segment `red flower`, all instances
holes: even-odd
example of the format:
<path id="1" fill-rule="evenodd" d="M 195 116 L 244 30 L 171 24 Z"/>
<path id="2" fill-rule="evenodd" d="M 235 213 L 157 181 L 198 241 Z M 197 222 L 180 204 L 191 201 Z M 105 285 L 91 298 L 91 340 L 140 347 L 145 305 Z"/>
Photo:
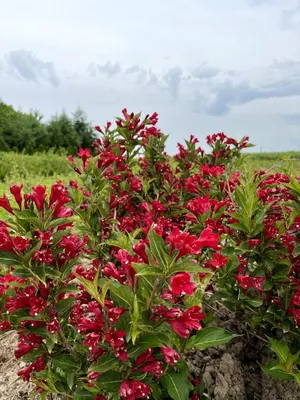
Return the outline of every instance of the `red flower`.
<path id="1" fill-rule="evenodd" d="M 46 328 L 51 334 L 53 334 L 61 329 L 58 319 L 55 316 L 54 319 L 50 322 L 47 323 Z"/>
<path id="2" fill-rule="evenodd" d="M 179 296 L 184 295 L 192 295 L 198 285 L 195 282 L 191 282 L 191 278 L 189 274 L 185 272 L 181 272 L 183 273 L 179 273 L 171 278 L 170 284 L 172 293 Z"/>
<path id="3" fill-rule="evenodd" d="M 83 168 L 86 168 L 88 164 L 88 162 L 87 160 L 92 157 L 91 152 L 90 154 L 90 149 L 83 149 L 81 147 L 77 155 L 82 159 Z"/>
<path id="4" fill-rule="evenodd" d="M 1 323 L 0 321 L 0 332 L 5 332 L 9 330 L 10 330 L 11 326 L 10 322 L 6 321 L 2 321 Z"/>
<path id="5" fill-rule="evenodd" d="M 142 372 L 150 373 L 157 377 L 157 378 L 161 377 L 164 371 L 163 368 L 163 363 L 160 361 L 155 360 L 155 361 L 149 363 L 142 366 L 137 369 L 140 371 L 144 371 Z"/>
<path id="6" fill-rule="evenodd" d="M 137 192 L 142 190 L 142 184 L 141 180 L 137 177 L 134 177 L 130 183 L 130 191 L 137 191 Z"/>
<path id="7" fill-rule="evenodd" d="M 213 233 L 211 228 L 205 228 L 201 233 L 198 242 L 201 247 L 208 247 L 216 250 L 220 250 L 221 248 L 218 244 L 219 239 L 219 235 Z"/>
<path id="8" fill-rule="evenodd" d="M 105 334 L 105 339 L 114 350 L 114 354 L 122 361 L 126 361 L 128 356 L 127 357 L 127 352 L 125 348 L 125 341 L 124 337 L 126 336 L 126 331 L 122 330 L 115 331 L 113 327 L 111 327 L 108 332 L 108 333 Z"/>
<path id="9" fill-rule="evenodd" d="M 42 250 L 36 251 L 33 257 L 33 260 L 43 263 L 49 264 L 54 261 L 54 256 L 51 250 L 49 249 L 46 249 Z"/>
<path id="10" fill-rule="evenodd" d="M 15 356 L 16 358 L 20 358 L 22 357 L 29 352 L 35 348 L 36 346 L 32 344 L 23 343 L 19 343 L 18 347 L 15 351 Z"/>
<path id="11" fill-rule="evenodd" d="M 39 372 L 45 369 L 44 356 L 45 355 L 42 355 L 34 362 L 24 369 L 18 372 L 18 376 L 20 376 L 24 379 L 23 380 L 28 382 L 30 378 L 30 375 L 32 371 Z"/>
<path id="12" fill-rule="evenodd" d="M 141 258 L 144 263 L 148 264 L 149 262 L 148 257 L 146 251 L 146 246 L 145 241 L 141 240 L 140 241 L 132 246 L 133 251 Z"/>
<path id="13" fill-rule="evenodd" d="M 22 237 L 16 237 L 13 239 L 13 243 L 16 250 L 22 253 L 24 252 L 27 247 L 28 249 L 28 247 L 30 243 L 30 239 L 28 237 L 27 239 Z"/>
<path id="14" fill-rule="evenodd" d="M 100 127 L 101 126 L 95 126 L 94 129 L 99 132 L 102 133 L 103 133 L 103 132 Z"/>
<path id="15" fill-rule="evenodd" d="M 178 307 L 165 311 L 165 309 L 161 309 L 161 317 L 167 321 L 178 335 L 184 338 L 188 337 L 192 329 L 199 330 L 202 328 L 200 321 L 205 318 L 205 314 L 200 312 L 201 310 L 199 306 L 193 306 L 184 312 Z"/>
<path id="16" fill-rule="evenodd" d="M 89 347 L 89 349 L 95 351 L 95 350 L 102 338 L 102 335 L 100 334 L 94 333 L 96 332 L 92 332 L 88 334 L 87 333 L 85 340 L 83 341 L 83 345 Z"/>
<path id="17" fill-rule="evenodd" d="M 193 212 L 193 214 L 198 215 L 202 215 L 210 210 L 212 206 L 209 196 L 201 197 L 203 198 L 199 197 L 191 200 L 187 203 L 187 209 Z"/>
<path id="18" fill-rule="evenodd" d="M 205 318 L 205 314 L 201 312 L 201 308 L 198 306 L 193 306 L 184 312 L 182 318 L 187 327 L 191 329 L 200 330 L 202 327 L 200 323 L 200 321 L 204 319 Z"/>
<path id="19" fill-rule="evenodd" d="M 21 192 L 23 188 L 23 184 L 19 186 L 15 184 L 14 184 L 10 186 L 10 191 L 13 196 L 14 196 L 15 200 L 16 201 L 18 205 L 20 210 L 22 209 L 22 197 Z"/>
<path id="20" fill-rule="evenodd" d="M 0 250 L 8 251 L 12 251 L 13 249 L 13 242 L 7 229 L 6 226 L 0 226 Z"/>
<path id="21" fill-rule="evenodd" d="M 298 288 L 296 292 L 294 294 L 292 298 L 290 303 L 292 304 L 300 307 L 300 288 Z"/>
<path id="22" fill-rule="evenodd" d="M 7 211 L 12 214 L 14 214 L 14 212 L 5 194 L 4 193 L 3 197 L 0 198 L 0 207 L 4 208 Z"/>
<path id="23" fill-rule="evenodd" d="M 32 198 L 35 203 L 38 210 L 39 211 L 43 209 L 45 203 L 46 195 L 46 186 L 39 185 L 37 186 L 32 188 L 34 192 L 34 194 L 32 194 Z"/>
<path id="24" fill-rule="evenodd" d="M 147 398 L 150 394 L 151 392 L 151 388 L 147 385 L 142 382 L 137 381 L 133 380 L 126 380 L 128 381 L 123 381 L 120 386 L 120 395 L 123 400 L 128 400 L 143 399 Z"/>
<path id="25" fill-rule="evenodd" d="M 45 308 L 47 304 L 42 298 L 33 298 L 35 297 L 31 298 L 29 302 L 30 308 L 30 315 L 33 316 L 37 316 L 40 312 L 44 311 Z"/>
<path id="26" fill-rule="evenodd" d="M 210 261 L 210 265 L 214 268 L 211 268 L 215 271 L 218 268 L 220 268 L 227 264 L 229 260 L 226 257 L 219 253 L 214 253 L 213 255 L 213 259 L 214 260 Z"/>
<path id="27" fill-rule="evenodd" d="M 59 247 L 64 247 L 64 251 L 65 255 L 69 258 L 76 258 L 84 248 L 84 243 L 79 237 L 74 234 L 72 234 L 67 237 L 63 237 L 63 238 L 59 244 Z"/>
<path id="28" fill-rule="evenodd" d="M 263 287 L 262 285 L 265 280 L 265 278 L 256 276 L 257 277 L 251 277 L 248 275 L 244 275 L 246 276 L 236 276 L 236 280 L 239 282 L 243 289 L 246 289 L 255 288 L 261 291 L 263 291 Z"/>
<path id="29" fill-rule="evenodd" d="M 293 316 L 295 321 L 296 326 L 300 326 L 300 309 L 295 309 L 297 308 L 290 307 L 289 310 L 289 314 Z"/>
<path id="30" fill-rule="evenodd" d="M 166 362 L 170 364 L 170 366 L 174 366 L 176 362 L 180 359 L 180 355 L 173 349 L 169 347 L 165 346 L 167 347 L 160 348 L 160 351 L 163 355 Z"/>
<path id="31" fill-rule="evenodd" d="M 63 204 L 67 203 L 71 200 L 70 199 L 68 196 L 68 192 L 67 188 L 63 185 L 61 181 L 58 181 L 58 182 L 53 185 L 52 184 L 49 202 L 49 207 L 50 207 L 56 202 Z"/>
<path id="32" fill-rule="evenodd" d="M 118 321 L 122 314 L 126 312 L 126 309 L 124 308 L 118 307 L 114 307 L 109 309 L 107 314 L 109 322 L 112 324 L 116 323 Z"/>
<path id="33" fill-rule="evenodd" d="M 108 330 L 110 331 L 106 334 L 105 335 L 105 339 L 109 344 L 112 347 L 119 347 L 123 346 L 125 341 L 124 338 L 126 336 L 126 332 L 123 330 L 115 331 L 112 327 Z"/>

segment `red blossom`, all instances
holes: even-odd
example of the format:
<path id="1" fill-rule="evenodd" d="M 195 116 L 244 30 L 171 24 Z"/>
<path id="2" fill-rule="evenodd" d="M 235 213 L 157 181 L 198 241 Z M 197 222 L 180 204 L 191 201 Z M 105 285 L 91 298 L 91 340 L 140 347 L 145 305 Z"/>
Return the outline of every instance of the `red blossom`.
<path id="1" fill-rule="evenodd" d="M 119 319 L 126 311 L 126 309 L 125 308 L 117 307 L 113 307 L 108 310 L 107 315 L 109 322 L 112 324 L 116 323 Z"/>
<path id="2" fill-rule="evenodd" d="M 179 359 L 180 359 L 180 355 L 173 349 L 167 346 L 159 349 L 161 350 L 160 351 L 163 355 L 166 362 L 169 363 L 172 368 Z"/>
<path id="3" fill-rule="evenodd" d="M 13 241 L 14 246 L 17 251 L 23 253 L 30 243 L 30 239 L 29 238 L 25 239 L 27 238 L 17 236 L 17 237 L 14 238 Z"/>
<path id="4" fill-rule="evenodd" d="M 131 379 L 126 381 L 122 381 L 122 382 L 120 386 L 120 395 L 123 400 L 129 400 L 144 399 L 148 397 L 151 393 L 151 388 L 143 382 L 137 381 Z"/>
<path id="5" fill-rule="evenodd" d="M 256 276 L 257 277 L 251 277 L 248 275 L 243 276 L 237 275 L 239 276 L 236 276 L 237 281 L 239 282 L 243 289 L 248 289 L 253 288 L 263 291 L 263 287 L 262 284 L 264 283 L 265 279 L 264 277 L 260 277 Z"/>
<path id="6" fill-rule="evenodd" d="M 13 251 L 13 241 L 10 235 L 6 226 L 0 226 L 0 250 L 9 251 Z"/>
<path id="7" fill-rule="evenodd" d="M 41 263 L 44 263 L 49 264 L 53 262 L 54 258 L 54 256 L 51 250 L 49 249 L 43 249 L 45 250 L 40 250 L 36 251 L 32 259 Z"/>
<path id="8" fill-rule="evenodd" d="M 185 272 L 181 272 L 183 273 L 179 273 L 172 277 L 170 282 L 171 290 L 172 293 L 178 296 L 184 295 L 188 295 L 188 296 L 192 295 L 195 290 L 197 286 L 197 284 L 196 283 L 191 281 L 191 278 L 189 274 Z"/>
<path id="9" fill-rule="evenodd" d="M 20 210 L 22 210 L 22 197 L 21 192 L 24 186 L 22 184 L 19 186 L 15 184 L 14 184 L 10 186 L 10 191 L 13 196 L 14 196 L 15 200 L 18 205 Z"/>
<path id="10" fill-rule="evenodd" d="M 11 329 L 11 327 L 12 327 L 10 322 L 6 321 L 2 321 L 1 323 L 0 321 L 0 332 L 5 332 Z"/>
<path id="11" fill-rule="evenodd" d="M 1 197 L 0 198 L 0 207 L 4 208 L 7 211 L 12 214 L 14 214 L 14 212 L 10 204 L 6 195 L 5 194 Z"/>
<path id="12" fill-rule="evenodd" d="M 35 203 L 38 210 L 39 211 L 41 211 L 43 208 L 45 203 L 46 195 L 46 186 L 39 185 L 37 186 L 32 188 L 34 193 L 32 195 L 32 199 Z"/>

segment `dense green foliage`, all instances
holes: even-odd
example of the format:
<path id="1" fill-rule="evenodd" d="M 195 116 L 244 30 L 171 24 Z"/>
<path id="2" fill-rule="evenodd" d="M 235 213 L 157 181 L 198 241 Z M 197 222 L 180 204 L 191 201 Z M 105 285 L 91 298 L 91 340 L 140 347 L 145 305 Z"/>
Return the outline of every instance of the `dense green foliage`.
<path id="1" fill-rule="evenodd" d="M 22 152 L 26 154 L 30 154 L 40 151 L 65 149 L 69 153 L 76 154 L 80 147 L 90 147 L 95 139 L 94 131 L 92 126 L 87 120 L 85 113 L 79 109 L 75 111 L 70 118 L 65 112 L 52 117 L 49 121 L 45 122 L 41 114 L 37 111 L 33 111 L 29 113 L 24 113 L 20 111 L 16 111 L 13 107 L 0 101 L 0 151 L 9 151 Z"/>

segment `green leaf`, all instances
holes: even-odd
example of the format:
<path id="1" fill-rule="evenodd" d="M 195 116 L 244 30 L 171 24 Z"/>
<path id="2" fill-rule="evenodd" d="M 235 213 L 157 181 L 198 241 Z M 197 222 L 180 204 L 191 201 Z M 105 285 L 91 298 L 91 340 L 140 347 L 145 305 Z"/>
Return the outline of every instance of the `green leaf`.
<path id="1" fill-rule="evenodd" d="M 219 345 L 224 344 L 228 342 L 233 338 L 238 336 L 240 336 L 221 328 L 213 327 L 207 327 L 198 332 L 188 340 L 186 344 L 186 348 L 197 348 L 203 350 L 209 347 L 213 347 Z"/>
<path id="2" fill-rule="evenodd" d="M 111 392 L 119 392 L 120 385 L 122 381 L 122 377 L 120 373 L 113 371 L 108 371 L 99 376 L 96 382 L 97 387 L 104 390 L 104 391 Z"/>
<path id="3" fill-rule="evenodd" d="M 80 363 L 79 361 L 74 359 L 72 356 L 66 354 L 62 354 L 60 355 L 56 355 L 52 357 L 50 357 L 50 359 L 55 367 L 60 368 L 64 371 L 75 371 L 80 368 Z"/>
<path id="4" fill-rule="evenodd" d="M 298 385 L 300 386 L 300 373 L 293 373 L 293 375 Z"/>
<path id="5" fill-rule="evenodd" d="M 74 302 L 77 299 L 70 297 L 69 298 L 63 299 L 57 302 L 57 303 L 55 306 L 55 308 L 58 313 L 60 317 L 64 317 L 70 313 L 71 311 L 71 306 Z"/>
<path id="6" fill-rule="evenodd" d="M 136 274 L 139 276 L 161 276 L 163 275 L 157 267 L 152 267 L 148 266 L 148 268 L 143 269 L 139 272 Z M 133 267 L 134 269 L 134 266 Z"/>
<path id="7" fill-rule="evenodd" d="M 160 266 L 166 268 L 171 261 L 171 259 L 166 250 L 166 246 L 164 240 L 153 230 L 155 229 L 150 229 L 148 236 L 150 247 L 152 253 L 155 257 L 159 265 Z"/>
<path id="8" fill-rule="evenodd" d="M 95 394 L 88 391 L 84 389 L 77 389 L 74 393 L 73 395 L 73 399 L 76 400 L 93 400 L 95 398 Z"/>
<path id="9" fill-rule="evenodd" d="M 27 220 L 29 218 L 37 218 L 37 214 L 34 212 L 30 210 L 24 209 L 26 210 L 20 211 L 15 211 L 15 215 L 18 219 Z"/>
<path id="10" fill-rule="evenodd" d="M 59 290 L 58 294 L 63 293 L 72 293 L 77 294 L 75 293 L 80 293 L 81 291 L 78 287 L 78 285 L 73 283 L 71 283 L 64 286 Z"/>
<path id="11" fill-rule="evenodd" d="M 293 255 L 295 258 L 300 255 L 300 244 L 297 244 L 294 249 L 293 251 Z"/>
<path id="12" fill-rule="evenodd" d="M 170 395 L 171 399 L 176 400 L 188 400 L 189 396 L 189 390 L 186 381 L 181 376 L 181 375 L 174 373 L 176 372 L 172 372 L 167 374 L 162 378 L 163 385 L 164 384 L 165 385 L 169 395 Z"/>
<path id="13" fill-rule="evenodd" d="M 272 369 L 275 365 L 279 365 L 278 364 L 276 361 L 272 361 L 267 364 L 268 365 L 262 366 L 264 365 L 259 364 L 263 372 L 268 376 L 272 378 L 283 380 L 291 380 L 293 379 L 293 375 L 283 371 L 282 370 Z"/>
<path id="14" fill-rule="evenodd" d="M 66 224 L 72 222 L 73 222 L 73 218 L 57 218 L 53 220 L 47 225 L 47 229 L 53 228 L 58 226 L 61 225 Z"/>
<path id="15" fill-rule="evenodd" d="M 36 252 L 36 251 L 40 250 L 42 244 L 42 240 L 40 240 L 33 248 L 24 255 L 23 260 L 23 261 L 26 265 L 31 259 Z"/>
<path id="16" fill-rule="evenodd" d="M 74 384 L 75 374 L 71 372 L 70 371 L 67 375 L 67 383 L 70 389 L 71 391 L 72 389 Z"/>
<path id="17" fill-rule="evenodd" d="M 0 250 L 0 264 L 9 265 L 7 266 L 12 266 L 15 264 L 19 264 L 20 262 L 20 258 L 16 255 L 10 252 L 6 251 Z"/>
<path id="18" fill-rule="evenodd" d="M 97 372 L 101 372 L 103 373 L 114 369 L 119 365 L 118 361 L 115 356 L 114 356 L 110 354 L 106 354 L 101 356 L 97 359 L 97 363 L 90 366 L 89 371 Z"/>
<path id="19" fill-rule="evenodd" d="M 31 269 L 30 271 L 32 274 L 34 276 L 38 278 L 38 280 L 44 284 L 45 287 L 46 285 L 46 278 L 45 265 L 41 264 Z"/>
<path id="20" fill-rule="evenodd" d="M 260 307 L 261 305 L 262 307 L 263 301 L 260 297 L 256 296 L 246 296 L 245 299 L 246 302 L 252 306 L 256 308 Z"/>
<path id="21" fill-rule="evenodd" d="M 118 287 L 113 285 L 111 285 L 109 289 L 112 294 L 116 297 L 121 307 L 130 308 L 130 310 L 133 306 L 134 294 L 131 288 L 127 286 L 123 286 L 123 285 Z"/>
<path id="22" fill-rule="evenodd" d="M 271 350 L 274 351 L 277 355 L 281 363 L 285 364 L 288 358 L 291 354 L 289 349 L 287 345 L 285 343 L 269 338 L 269 339 L 271 343 Z"/>
<path id="23" fill-rule="evenodd" d="M 101 299 L 100 295 L 98 291 L 98 284 L 95 282 L 93 282 L 82 277 L 82 276 L 75 274 L 77 278 L 83 285 L 85 289 L 95 300 L 101 304 Z"/>
<path id="24" fill-rule="evenodd" d="M 186 272 L 195 273 L 202 272 L 207 273 L 212 271 L 201 267 L 198 263 L 194 263 L 190 261 L 186 261 L 174 265 L 171 269 L 170 273 Z"/>
<path id="25" fill-rule="evenodd" d="M 137 346 L 139 346 L 145 349 L 147 349 L 153 347 L 162 347 L 163 345 L 163 343 L 157 334 L 149 334 L 145 335 L 138 341 Z"/>

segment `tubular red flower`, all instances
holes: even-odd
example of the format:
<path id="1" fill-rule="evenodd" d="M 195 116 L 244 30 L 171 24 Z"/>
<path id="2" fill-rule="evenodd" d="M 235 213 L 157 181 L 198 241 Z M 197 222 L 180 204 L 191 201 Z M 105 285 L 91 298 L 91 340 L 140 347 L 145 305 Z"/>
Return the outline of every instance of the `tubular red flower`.
<path id="1" fill-rule="evenodd" d="M 14 184 L 10 186 L 10 191 L 13 196 L 14 196 L 15 200 L 18 205 L 20 210 L 22 210 L 22 197 L 21 192 L 24 186 L 22 184 L 19 186 L 15 184 Z"/>
<path id="2" fill-rule="evenodd" d="M 174 366 L 176 362 L 180 359 L 180 355 L 173 349 L 167 346 L 166 347 L 160 348 L 160 351 L 163 355 L 166 362 L 170 364 L 170 366 Z"/>
<path id="3" fill-rule="evenodd" d="M 32 188 L 34 193 L 32 195 L 32 199 L 35 203 L 38 210 L 39 211 L 41 211 L 44 207 L 46 196 L 46 186 L 39 185 L 37 186 Z"/>
<path id="4" fill-rule="evenodd" d="M 14 214 L 14 212 L 10 204 L 6 195 L 5 194 L 1 197 L 0 198 L 0 207 L 4 208 L 7 211 L 12 214 Z"/>
<path id="5" fill-rule="evenodd" d="M 191 278 L 189 274 L 185 272 L 181 272 L 183 273 L 179 273 L 172 277 L 170 282 L 171 290 L 172 293 L 179 296 L 184 295 L 188 295 L 188 296 L 192 295 L 196 288 L 197 288 L 197 284 L 196 283 L 191 281 Z"/>

